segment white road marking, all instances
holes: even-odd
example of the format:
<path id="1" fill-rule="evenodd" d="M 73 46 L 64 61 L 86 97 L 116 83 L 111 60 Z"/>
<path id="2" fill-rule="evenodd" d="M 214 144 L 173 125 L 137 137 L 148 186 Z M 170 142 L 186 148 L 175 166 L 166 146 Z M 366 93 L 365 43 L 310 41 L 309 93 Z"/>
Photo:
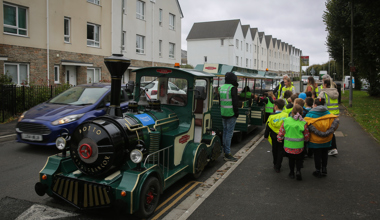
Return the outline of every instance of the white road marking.
<path id="1" fill-rule="evenodd" d="M 12 135 L 8 135 L 0 136 L 0 139 L 5 138 L 16 136 L 16 134 L 10 134 Z"/>
<path id="2" fill-rule="evenodd" d="M 18 220 L 46 220 L 63 218 L 68 217 L 73 217 L 79 215 L 72 213 L 68 212 L 55 208 L 53 208 L 46 206 L 35 204 L 25 211 L 19 216 L 15 219 Z"/>

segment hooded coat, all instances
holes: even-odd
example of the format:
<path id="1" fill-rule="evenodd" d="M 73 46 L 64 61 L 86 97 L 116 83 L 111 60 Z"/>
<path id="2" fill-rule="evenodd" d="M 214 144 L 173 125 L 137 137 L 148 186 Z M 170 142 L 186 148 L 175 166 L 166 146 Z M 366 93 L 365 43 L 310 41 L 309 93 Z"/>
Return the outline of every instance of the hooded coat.
<path id="1" fill-rule="evenodd" d="M 225 84 L 232 84 L 233 86 L 231 89 L 232 102 L 234 114 L 235 115 L 231 117 L 236 117 L 236 119 L 239 115 L 238 102 L 239 101 L 237 89 L 238 86 L 237 77 L 234 73 L 230 72 L 227 72 L 225 76 Z M 228 117 L 224 117 L 223 115 L 223 118 L 230 118 Z"/>
<path id="2" fill-rule="evenodd" d="M 339 127 L 339 121 L 338 116 L 331 114 L 327 109 L 327 107 L 321 105 L 312 109 L 306 114 L 305 121 L 307 122 L 310 133 L 310 138 L 308 148 L 327 148 L 331 146 L 331 141 L 333 137 L 334 131 Z"/>
<path id="3" fill-rule="evenodd" d="M 318 96 L 318 98 L 325 98 L 325 92 L 330 98 L 331 99 L 338 99 L 339 95 L 339 93 L 337 89 L 335 88 L 323 88 L 320 92 Z"/>

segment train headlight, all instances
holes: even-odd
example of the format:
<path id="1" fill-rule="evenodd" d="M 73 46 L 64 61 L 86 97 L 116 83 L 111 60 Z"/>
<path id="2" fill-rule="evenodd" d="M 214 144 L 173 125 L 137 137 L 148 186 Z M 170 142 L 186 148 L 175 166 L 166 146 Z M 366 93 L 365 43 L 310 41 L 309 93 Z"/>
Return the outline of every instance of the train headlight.
<path id="1" fill-rule="evenodd" d="M 136 163 L 140 163 L 142 161 L 143 157 L 143 155 L 141 151 L 136 149 L 134 150 L 132 150 L 131 154 L 130 152 L 130 157 L 132 161 L 132 162 Z"/>
<path id="2" fill-rule="evenodd" d="M 56 147 L 60 150 L 61 150 L 65 149 L 66 145 L 66 139 L 62 137 L 58 137 L 56 140 Z"/>

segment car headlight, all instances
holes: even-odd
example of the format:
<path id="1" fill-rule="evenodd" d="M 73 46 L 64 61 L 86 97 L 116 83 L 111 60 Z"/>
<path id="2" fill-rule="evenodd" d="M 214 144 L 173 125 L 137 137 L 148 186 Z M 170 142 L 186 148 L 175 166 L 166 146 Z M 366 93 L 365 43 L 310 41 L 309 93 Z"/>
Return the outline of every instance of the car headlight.
<path id="1" fill-rule="evenodd" d="M 85 114 L 83 113 L 84 114 L 79 114 L 71 115 L 61 118 L 52 122 L 51 124 L 54 125 L 58 125 L 65 124 L 70 122 L 75 121 L 82 117 Z"/>
<path id="2" fill-rule="evenodd" d="M 130 157 L 132 161 L 132 162 L 136 163 L 140 163 L 142 161 L 143 157 L 143 155 L 141 151 L 136 149 L 135 149 L 130 153 Z"/>
<path id="3" fill-rule="evenodd" d="M 56 140 L 56 147 L 60 150 L 61 150 L 65 149 L 66 145 L 66 139 L 62 137 L 58 137 Z"/>
<path id="4" fill-rule="evenodd" d="M 27 112 L 28 111 L 26 111 L 22 113 L 18 120 L 19 123 L 24 117 Z"/>

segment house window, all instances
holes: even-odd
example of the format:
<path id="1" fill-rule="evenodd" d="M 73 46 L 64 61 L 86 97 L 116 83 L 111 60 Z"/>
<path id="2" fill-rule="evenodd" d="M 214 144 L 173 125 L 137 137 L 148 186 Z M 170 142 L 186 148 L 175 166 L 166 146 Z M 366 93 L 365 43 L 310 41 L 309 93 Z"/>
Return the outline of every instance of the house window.
<path id="1" fill-rule="evenodd" d="M 3 10 L 4 16 L 3 14 L 4 24 L 4 33 L 8 33 L 16 35 L 27 36 L 27 16 L 28 16 L 27 12 L 27 8 L 22 7 L 14 5 L 4 3 L 3 6 Z"/>
<path id="2" fill-rule="evenodd" d="M 175 15 L 171 14 L 169 14 L 169 29 L 171 30 L 175 30 Z"/>
<path id="3" fill-rule="evenodd" d="M 122 36 L 122 50 L 125 50 L 126 34 L 126 31 L 123 31 Z"/>
<path id="4" fill-rule="evenodd" d="M 94 4 L 100 5 L 100 0 L 88 0 L 86 1 Z"/>
<path id="5" fill-rule="evenodd" d="M 241 50 L 243 50 L 242 44 L 242 40 L 241 43 Z"/>
<path id="6" fill-rule="evenodd" d="M 254 51 L 256 54 L 256 45 L 254 45 Z"/>
<path id="7" fill-rule="evenodd" d="M 55 83 L 59 83 L 59 67 L 60 66 L 56 65 L 54 67 L 54 81 Z"/>
<path id="8" fill-rule="evenodd" d="M 12 79 L 12 83 L 19 85 L 24 84 L 28 84 L 29 74 L 29 66 L 28 64 L 16 63 L 5 63 L 4 66 L 4 73 L 11 77 Z"/>
<path id="9" fill-rule="evenodd" d="M 248 67 L 248 59 L 246 59 L 246 67 Z"/>
<path id="10" fill-rule="evenodd" d="M 250 43 L 250 53 L 252 53 L 252 45 Z"/>
<path id="11" fill-rule="evenodd" d="M 239 49 L 239 41 L 240 40 L 236 39 L 236 48 Z"/>
<path id="12" fill-rule="evenodd" d="M 138 0 L 137 0 L 136 9 L 136 18 L 144 20 L 145 8 L 145 2 Z"/>
<path id="13" fill-rule="evenodd" d="M 236 65 L 238 65 L 239 58 L 240 57 L 236 56 Z"/>
<path id="14" fill-rule="evenodd" d="M 71 22 L 70 18 L 66 17 L 64 19 L 64 42 L 66 43 L 70 43 L 70 23 L 71 25 L 70 21 Z"/>
<path id="15" fill-rule="evenodd" d="M 100 78 L 101 80 L 101 76 L 100 72 L 101 74 L 100 68 L 87 68 L 87 83 L 99 83 Z"/>
<path id="16" fill-rule="evenodd" d="M 204 62 L 207 63 L 207 56 L 204 56 Z"/>
<path id="17" fill-rule="evenodd" d="M 175 44 L 173 43 L 169 43 L 169 58 L 174 58 L 175 56 Z"/>
<path id="18" fill-rule="evenodd" d="M 221 39 L 221 46 L 225 45 L 224 44 L 224 39 Z"/>
<path id="19" fill-rule="evenodd" d="M 261 61 L 261 68 L 263 68 L 263 61 Z"/>
<path id="20" fill-rule="evenodd" d="M 248 52 L 248 43 L 246 43 L 246 52 Z"/>
<path id="21" fill-rule="evenodd" d="M 87 46 L 98 47 L 100 47 L 100 38 L 99 40 L 100 32 L 100 27 L 99 25 L 87 23 Z"/>
<path id="22" fill-rule="evenodd" d="M 254 67 L 256 67 L 256 59 L 254 59 Z"/>
<path id="23" fill-rule="evenodd" d="M 162 26 L 162 20 L 163 10 L 161 9 L 159 9 L 159 25 Z"/>
<path id="24" fill-rule="evenodd" d="M 145 46 L 144 47 L 145 37 L 140 35 L 136 35 L 136 53 L 140 54 L 144 54 L 144 50 Z"/>
<path id="25" fill-rule="evenodd" d="M 159 56 L 162 57 L 162 40 L 159 40 Z"/>

